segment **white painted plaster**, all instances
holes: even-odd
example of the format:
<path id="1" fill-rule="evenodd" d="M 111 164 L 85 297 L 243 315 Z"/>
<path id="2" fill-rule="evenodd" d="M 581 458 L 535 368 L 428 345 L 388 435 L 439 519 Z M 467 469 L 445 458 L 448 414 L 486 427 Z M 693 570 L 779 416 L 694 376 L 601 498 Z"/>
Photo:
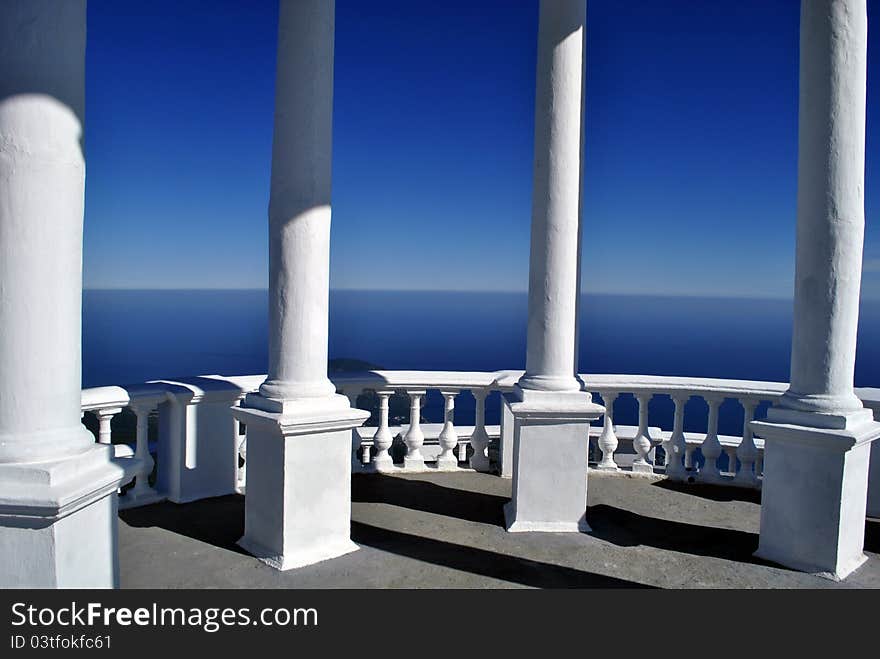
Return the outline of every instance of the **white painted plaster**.
<path id="1" fill-rule="evenodd" d="M 518 384 L 524 389 L 555 391 L 579 391 L 582 385 L 575 377 L 578 283 L 579 207 L 580 201 L 584 28 L 586 13 L 586 0 L 541 0 L 540 5 L 536 82 L 533 201 L 531 232 L 526 373 Z"/>
<path id="2" fill-rule="evenodd" d="M 863 408 L 853 391 L 853 384 L 863 246 L 867 38 L 866 0 L 813 0 L 802 2 L 801 25 L 796 268 L 791 363 L 791 386 L 781 402 L 782 408 L 830 414 L 845 414 Z"/>
<path id="3" fill-rule="evenodd" d="M 0 3 L 0 273 L 0 556 L 0 587 L 114 587 L 118 582 L 116 547 L 116 489 L 125 476 L 124 468 L 114 462 L 112 447 L 97 443 L 81 423 L 81 273 L 84 182 L 85 169 L 82 148 L 86 11 L 85 1 L 9 0 Z"/>
<path id="4" fill-rule="evenodd" d="M 335 2 L 331 0 L 281 0 L 279 7 L 278 46 L 269 222 L 269 374 L 260 391 L 263 396 L 278 400 L 332 395 L 336 390 L 327 378 L 333 93 L 333 73 Z"/>

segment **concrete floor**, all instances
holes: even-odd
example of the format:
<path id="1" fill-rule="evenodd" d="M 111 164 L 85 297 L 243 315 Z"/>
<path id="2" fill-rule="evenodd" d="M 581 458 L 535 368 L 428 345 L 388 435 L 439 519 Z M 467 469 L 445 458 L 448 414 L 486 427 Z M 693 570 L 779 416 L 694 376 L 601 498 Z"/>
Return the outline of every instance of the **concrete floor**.
<path id="1" fill-rule="evenodd" d="M 183 505 L 163 503 L 120 513 L 119 539 L 122 588 L 497 588 L 520 587 L 806 588 L 880 587 L 880 521 L 866 523 L 866 564 L 841 584 L 774 566 L 751 557 L 758 544 L 759 498 L 758 492 L 602 475 L 590 476 L 587 518 L 594 531 L 590 534 L 507 534 L 503 527 L 502 506 L 510 496 L 510 481 L 491 475 L 466 472 L 390 476 L 360 475 L 353 477 L 352 537 L 363 549 L 334 560 L 288 572 L 277 572 L 241 551 L 235 544 L 243 532 L 244 498 L 234 495 Z"/>

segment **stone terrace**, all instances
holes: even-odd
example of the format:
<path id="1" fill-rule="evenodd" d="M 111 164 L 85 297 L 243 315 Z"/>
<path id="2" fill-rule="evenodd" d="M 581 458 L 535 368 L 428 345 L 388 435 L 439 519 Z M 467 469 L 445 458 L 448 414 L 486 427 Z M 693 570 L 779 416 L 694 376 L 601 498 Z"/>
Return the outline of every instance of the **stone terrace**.
<path id="1" fill-rule="evenodd" d="M 119 539 L 122 588 L 498 588 L 523 587 L 798 588 L 880 588 L 880 521 L 866 521 L 865 547 L 869 560 L 846 580 L 839 583 L 768 564 L 751 556 L 758 543 L 760 493 L 753 490 L 674 483 L 659 479 L 613 477 L 590 473 L 588 515 L 593 534 L 506 533 L 501 508 L 511 495 L 511 481 L 486 474 L 465 472 L 384 476 L 359 474 L 353 477 L 352 537 L 363 549 L 345 556 L 296 570 L 278 573 L 236 547 L 244 526 L 244 498 L 236 494 L 182 505 L 162 503 L 120 512 Z"/>

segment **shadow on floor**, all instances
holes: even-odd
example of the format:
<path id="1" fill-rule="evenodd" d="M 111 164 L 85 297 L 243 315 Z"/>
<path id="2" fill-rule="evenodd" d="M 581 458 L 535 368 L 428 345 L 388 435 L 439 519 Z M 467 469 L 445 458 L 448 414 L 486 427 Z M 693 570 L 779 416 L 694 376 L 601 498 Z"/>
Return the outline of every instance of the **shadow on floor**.
<path id="1" fill-rule="evenodd" d="M 183 504 L 164 502 L 118 512 L 120 519 L 130 526 L 142 528 L 147 527 L 157 527 L 189 538 L 244 555 L 249 555 L 235 543 L 243 536 L 244 528 L 245 501 L 243 496 L 235 494 Z"/>
<path id="2" fill-rule="evenodd" d="M 739 501 L 760 504 L 761 500 L 761 490 L 721 485 L 714 485 L 702 483 L 686 483 L 665 479 L 653 483 L 652 486 L 693 496 L 719 502 Z"/>
<path id="3" fill-rule="evenodd" d="M 873 553 L 880 553 L 880 520 L 866 520 L 864 543 L 864 550 Z"/>
<path id="4" fill-rule="evenodd" d="M 422 512 L 446 516 L 467 521 L 505 527 L 503 506 L 510 498 L 490 494 L 446 487 L 426 480 L 414 480 L 376 474 L 368 477 L 357 477 L 352 479 L 352 498 L 353 502 L 388 504 Z"/>
<path id="5" fill-rule="evenodd" d="M 357 522 L 352 522 L 352 538 L 356 543 L 399 555 L 473 574 L 538 588 L 650 588 L 635 582 L 524 558 L 399 532 Z"/>
<path id="6" fill-rule="evenodd" d="M 752 556 L 758 545 L 758 535 L 742 531 L 690 524 L 644 516 L 633 512 L 602 504 L 587 508 L 587 519 L 592 529 L 593 536 L 622 547 L 645 546 L 699 556 L 713 557 L 747 563 L 770 565 Z"/>

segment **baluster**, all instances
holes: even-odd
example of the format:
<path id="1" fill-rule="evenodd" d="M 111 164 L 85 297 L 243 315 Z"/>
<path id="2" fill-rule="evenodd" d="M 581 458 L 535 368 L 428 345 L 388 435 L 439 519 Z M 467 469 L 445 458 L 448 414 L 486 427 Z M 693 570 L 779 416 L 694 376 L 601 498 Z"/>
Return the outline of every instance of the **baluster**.
<path id="1" fill-rule="evenodd" d="M 130 407 L 135 414 L 137 419 L 136 434 L 136 448 L 134 457 L 139 463 L 135 476 L 135 484 L 121 499 L 120 503 L 129 506 L 158 500 L 158 494 L 149 483 L 149 478 L 154 466 L 154 461 L 149 451 L 148 434 L 148 420 L 150 411 L 154 408 L 155 403 L 145 403 L 131 402 Z"/>
<path id="2" fill-rule="evenodd" d="M 728 468 L 727 473 L 733 476 L 735 476 L 737 469 L 736 470 L 737 462 L 737 446 L 724 446 L 723 449 L 728 458 Z"/>
<path id="3" fill-rule="evenodd" d="M 649 403 L 653 396 L 652 392 L 636 393 L 636 395 L 639 405 L 639 425 L 636 437 L 633 440 L 633 446 L 636 451 L 637 456 L 633 463 L 632 471 L 636 473 L 653 473 L 653 465 L 647 461 L 647 456 L 653 446 L 649 435 L 648 422 Z"/>
<path id="4" fill-rule="evenodd" d="M 672 397 L 675 406 L 673 428 L 672 434 L 664 447 L 666 455 L 665 466 L 667 476 L 674 479 L 684 479 L 689 461 L 684 458 L 689 453 L 683 430 L 686 403 L 691 395 L 675 393 Z"/>
<path id="5" fill-rule="evenodd" d="M 602 453 L 602 458 L 596 468 L 600 470 L 611 471 L 619 471 L 619 468 L 614 459 L 614 453 L 619 446 L 619 442 L 615 432 L 613 418 L 613 411 L 614 403 L 619 394 L 615 391 L 605 391 L 600 392 L 605 408 L 603 425 L 603 429 L 597 441 L 597 445 Z"/>
<path id="6" fill-rule="evenodd" d="M 485 402 L 488 392 L 484 389 L 475 389 L 470 391 L 475 399 L 476 404 L 475 411 L 475 427 L 470 442 L 473 452 L 470 459 L 470 467 L 476 471 L 487 472 L 491 469 L 488 454 L 489 438 L 485 426 Z"/>
<path id="7" fill-rule="evenodd" d="M 246 475 L 247 471 L 247 439 L 246 435 L 240 435 L 241 438 L 238 447 L 238 454 L 241 464 L 238 470 L 237 480 L 238 490 L 243 491 L 246 486 L 247 479 Z"/>
<path id="8" fill-rule="evenodd" d="M 351 429 L 351 439 L 352 443 L 351 456 L 351 469 L 352 473 L 361 473 L 364 469 L 362 464 L 357 455 L 358 451 L 361 447 L 362 440 L 359 431 L 358 427 Z M 360 394 L 359 390 L 352 391 L 343 389 L 341 393 L 347 397 L 351 408 L 357 408 L 357 400 Z"/>
<path id="9" fill-rule="evenodd" d="M 717 482 L 721 480 L 717 462 L 723 449 L 720 443 L 717 432 L 719 408 L 725 398 L 718 396 L 708 396 L 704 396 L 709 408 L 707 433 L 700 447 L 704 460 L 704 466 L 700 473 L 701 480 L 708 482 Z"/>
<path id="10" fill-rule="evenodd" d="M 376 452 L 373 462 L 376 471 L 381 472 L 387 472 L 394 469 L 393 458 L 388 454 L 393 442 L 393 438 L 389 429 L 389 400 L 394 392 L 389 390 L 385 390 L 376 392 L 379 397 L 380 422 L 373 438 L 373 446 Z"/>
<path id="11" fill-rule="evenodd" d="M 693 457 L 696 449 L 696 445 L 688 442 L 685 439 L 685 457 L 684 461 L 685 471 L 688 472 L 695 471 L 696 468 L 694 462 Z"/>
<path id="12" fill-rule="evenodd" d="M 415 390 L 407 392 L 411 398 L 410 417 L 410 426 L 404 438 L 404 441 L 407 447 L 407 453 L 404 459 L 404 468 L 407 470 L 416 471 L 425 469 L 425 464 L 421 449 L 424 443 L 424 436 L 420 426 L 420 419 L 421 399 L 426 394 L 426 390 Z"/>
<path id="13" fill-rule="evenodd" d="M 96 409 L 94 413 L 99 422 L 99 429 L 97 441 L 102 444 L 111 444 L 112 440 L 111 421 L 115 415 L 121 412 L 121 408 Z"/>
<path id="14" fill-rule="evenodd" d="M 441 394 L 444 398 L 445 407 L 444 418 L 444 424 L 439 436 L 439 443 L 441 448 L 441 452 L 437 460 L 437 468 L 443 470 L 453 470 L 458 468 L 458 461 L 454 453 L 458 445 L 458 437 L 454 427 L 454 400 L 459 391 L 453 391 L 441 390 Z"/>
<path id="15" fill-rule="evenodd" d="M 735 453 L 740 462 L 740 467 L 735 477 L 735 482 L 748 487 L 754 487 L 757 481 L 757 476 L 754 469 L 758 453 L 750 423 L 754 418 L 755 411 L 758 404 L 757 400 L 744 398 L 739 401 L 744 410 L 743 438 Z"/>
<path id="16" fill-rule="evenodd" d="M 459 463 L 467 461 L 467 443 L 463 442 L 459 442 L 457 450 L 458 460 Z"/>
<path id="17" fill-rule="evenodd" d="M 755 478 L 756 482 L 760 482 L 758 479 L 763 477 L 764 450 L 758 449 L 757 455 L 755 463 Z"/>
<path id="18" fill-rule="evenodd" d="M 246 480 L 246 456 L 245 437 L 242 432 L 242 425 L 240 421 L 233 416 L 233 425 L 235 456 L 235 483 L 237 491 L 242 491 L 245 486 Z M 243 397 L 237 400 L 233 407 L 240 407 Z"/>

